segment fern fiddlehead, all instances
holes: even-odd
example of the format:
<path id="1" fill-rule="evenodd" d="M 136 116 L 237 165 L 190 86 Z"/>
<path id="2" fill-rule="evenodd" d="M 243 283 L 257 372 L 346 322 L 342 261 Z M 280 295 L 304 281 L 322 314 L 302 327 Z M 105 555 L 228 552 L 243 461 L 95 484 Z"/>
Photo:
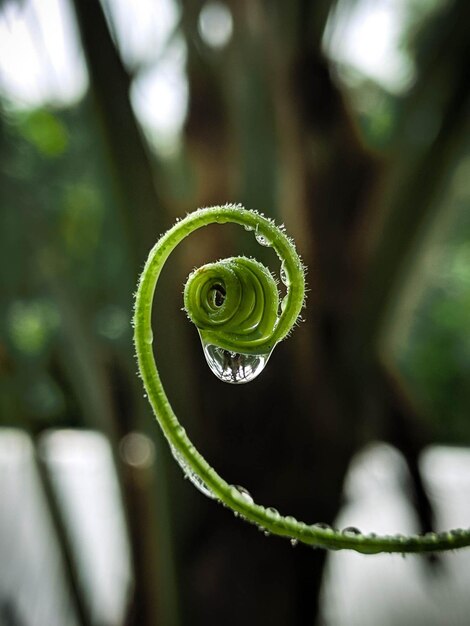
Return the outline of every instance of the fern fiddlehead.
<path id="1" fill-rule="evenodd" d="M 293 243 L 273 221 L 255 212 L 231 205 L 197 210 L 180 221 L 162 236 L 151 251 L 140 279 L 136 295 L 134 320 L 136 353 L 140 372 L 151 405 L 175 458 L 195 485 L 208 496 L 218 500 L 239 515 L 270 533 L 290 538 L 293 544 L 300 542 L 317 547 L 336 549 L 350 549 L 367 554 L 384 553 L 432 552 L 453 549 L 470 545 L 470 530 L 457 529 L 446 532 L 411 536 L 363 534 L 351 527 L 340 531 L 323 524 L 307 524 L 289 516 L 283 516 L 276 509 L 256 504 L 246 490 L 228 483 L 211 467 L 194 446 L 178 420 L 165 393 L 154 358 L 151 320 L 153 296 L 160 273 L 168 257 L 182 240 L 196 230 L 210 224 L 236 223 L 253 232 L 259 243 L 273 247 L 281 261 L 281 278 L 288 290 L 281 302 L 275 279 L 265 267 L 252 259 L 237 257 L 206 265 L 196 270 L 189 276 L 184 293 L 184 303 L 187 314 L 198 328 L 207 362 L 212 370 L 220 379 L 230 383 L 243 383 L 251 381 L 261 372 L 277 343 L 285 338 L 295 325 L 304 302 L 305 286 L 305 272 Z"/>

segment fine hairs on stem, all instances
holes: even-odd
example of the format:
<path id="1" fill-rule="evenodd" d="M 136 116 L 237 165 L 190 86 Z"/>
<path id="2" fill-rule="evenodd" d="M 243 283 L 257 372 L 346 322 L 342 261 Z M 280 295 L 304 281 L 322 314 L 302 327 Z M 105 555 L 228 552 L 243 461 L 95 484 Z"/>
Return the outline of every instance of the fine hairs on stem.
<path id="1" fill-rule="evenodd" d="M 240 205 L 226 205 L 197 210 L 178 222 L 160 238 L 151 251 L 141 275 L 136 295 L 134 321 L 134 338 L 139 369 L 147 395 L 155 415 L 177 461 L 194 484 L 206 495 L 224 504 L 235 513 L 269 533 L 289 538 L 294 545 L 298 542 L 313 546 L 334 549 L 350 549 L 367 554 L 382 553 L 413 553 L 451 550 L 470 545 L 470 530 L 457 529 L 445 532 L 409 536 L 364 534 L 352 526 L 340 531 L 323 524 L 307 524 L 292 517 L 281 515 L 275 508 L 258 505 L 244 488 L 227 483 L 207 462 L 192 443 L 174 412 L 167 397 L 155 362 L 151 322 L 153 297 L 159 276 L 168 257 L 183 239 L 198 229 L 211 224 L 235 223 L 254 233 L 259 244 L 272 247 L 281 261 L 281 280 L 286 284 L 287 292 L 281 302 L 276 283 L 268 269 L 256 261 L 242 257 L 229 258 L 200 267 L 190 275 L 185 287 L 184 304 L 188 316 L 198 328 L 208 364 L 220 379 L 230 383 L 247 383 L 261 372 L 277 343 L 287 337 L 296 324 L 305 299 L 305 271 L 292 240 L 273 221 L 254 211 L 245 210 Z"/>

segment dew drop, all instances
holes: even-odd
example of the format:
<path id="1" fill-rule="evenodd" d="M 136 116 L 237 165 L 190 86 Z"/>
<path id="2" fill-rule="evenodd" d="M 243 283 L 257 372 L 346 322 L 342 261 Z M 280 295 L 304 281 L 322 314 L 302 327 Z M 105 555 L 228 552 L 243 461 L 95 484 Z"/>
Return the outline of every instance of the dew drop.
<path id="1" fill-rule="evenodd" d="M 270 240 L 266 237 L 258 233 L 256 233 L 255 236 L 257 242 L 261 245 L 267 247 L 271 246 L 271 244 Z"/>
<path id="2" fill-rule="evenodd" d="M 276 508 L 272 507 L 268 507 L 266 510 L 267 513 L 271 518 L 278 519 L 280 518 L 280 514 L 278 510 Z"/>
<path id="3" fill-rule="evenodd" d="M 173 456 L 183 471 L 185 479 L 189 479 L 196 488 L 202 493 L 206 496 L 212 499 L 216 498 L 215 494 L 214 494 L 203 480 L 190 468 L 181 454 L 171 444 L 170 448 Z"/>
<path id="4" fill-rule="evenodd" d="M 329 524 L 321 522 L 319 522 L 314 524 L 315 527 L 325 530 L 332 530 L 332 528 Z"/>
<path id="5" fill-rule="evenodd" d="M 280 277 L 283 284 L 287 286 L 290 284 L 286 269 L 285 264 L 286 263 L 282 262 L 280 272 Z"/>
<path id="6" fill-rule="evenodd" d="M 232 352 L 215 345 L 207 343 L 202 340 L 204 354 L 210 369 L 217 378 L 222 381 L 233 384 L 241 384 L 250 382 L 256 378 L 264 369 L 269 358 L 270 354 L 248 354 Z"/>
<path id="7" fill-rule="evenodd" d="M 445 531 L 442 531 L 437 534 L 439 540 L 448 540 L 449 538 L 449 533 Z"/>
<path id="8" fill-rule="evenodd" d="M 255 503 L 253 498 L 247 489 L 242 486 L 236 484 L 235 488 L 244 499 L 251 504 Z"/>
<path id="9" fill-rule="evenodd" d="M 357 527 L 349 526 L 342 530 L 342 533 L 346 535 L 360 535 L 362 534 L 360 530 Z"/>
<path id="10" fill-rule="evenodd" d="M 149 330 L 145 336 L 145 342 L 148 344 L 152 344 L 153 342 L 153 332 L 150 328 Z"/>
<path id="11" fill-rule="evenodd" d="M 291 537 L 290 542 L 293 547 L 297 546 L 298 542 L 298 540 L 294 538 L 292 538 Z"/>

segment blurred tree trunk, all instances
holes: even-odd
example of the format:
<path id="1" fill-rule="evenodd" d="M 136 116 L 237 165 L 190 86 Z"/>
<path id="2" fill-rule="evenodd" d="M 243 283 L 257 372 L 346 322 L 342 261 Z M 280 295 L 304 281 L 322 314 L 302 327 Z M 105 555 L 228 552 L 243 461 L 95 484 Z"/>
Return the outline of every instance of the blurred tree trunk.
<path id="1" fill-rule="evenodd" d="M 108 152 L 108 163 L 112 171 L 112 181 L 116 188 L 116 197 L 120 205 L 120 215 L 130 241 L 131 259 L 136 269 L 140 268 L 142 259 L 154 242 L 154 233 L 162 231 L 163 223 L 162 205 L 155 186 L 153 167 L 131 107 L 130 96 L 131 78 L 125 68 L 117 52 L 109 31 L 102 8 L 98 0 L 73 0 L 90 76 L 91 93 L 97 124 L 104 140 L 103 144 Z"/>
<path id="2" fill-rule="evenodd" d="M 131 78 L 125 68 L 113 42 L 103 9 L 98 0 L 72 0 L 89 72 L 93 111 L 99 132 L 99 147 L 104 149 L 117 204 L 116 216 L 122 224 L 128 251 L 132 284 L 127 284 L 130 313 L 132 295 L 140 269 L 157 235 L 163 230 L 164 216 L 162 204 L 155 185 L 153 166 L 132 109 L 130 99 Z M 121 462 L 118 453 L 119 443 L 126 434 L 136 430 L 150 431 L 150 421 L 143 422 L 143 404 L 140 383 L 134 376 L 135 364 L 130 360 L 125 364 L 115 355 L 105 363 L 106 386 L 112 391 L 112 428 L 107 431 L 113 445 L 128 525 L 134 577 L 134 587 L 128 619 L 128 624 L 172 626 L 178 622 L 174 587 L 170 529 L 165 480 L 165 458 L 157 448 L 156 462 L 151 469 L 137 469 Z"/>

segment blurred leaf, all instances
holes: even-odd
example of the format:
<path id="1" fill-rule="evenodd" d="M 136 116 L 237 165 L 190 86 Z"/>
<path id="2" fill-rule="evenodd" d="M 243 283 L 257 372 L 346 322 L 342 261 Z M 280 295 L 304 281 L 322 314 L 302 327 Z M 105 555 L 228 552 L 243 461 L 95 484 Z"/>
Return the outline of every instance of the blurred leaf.
<path id="1" fill-rule="evenodd" d="M 59 118 L 49 111 L 43 110 L 36 110 L 27 115 L 21 122 L 19 126 L 20 134 L 32 144 L 43 155 L 50 158 L 55 158 L 61 156 L 68 147 L 69 139 L 66 127 Z"/>
<path id="2" fill-rule="evenodd" d="M 56 308 L 52 302 L 47 300 L 27 301 L 18 301 L 12 303 L 9 310 L 9 332 L 11 340 L 16 349 L 25 354 L 30 356 L 34 356 L 40 353 L 44 348 L 51 334 L 57 327 L 59 323 L 59 316 Z"/>

